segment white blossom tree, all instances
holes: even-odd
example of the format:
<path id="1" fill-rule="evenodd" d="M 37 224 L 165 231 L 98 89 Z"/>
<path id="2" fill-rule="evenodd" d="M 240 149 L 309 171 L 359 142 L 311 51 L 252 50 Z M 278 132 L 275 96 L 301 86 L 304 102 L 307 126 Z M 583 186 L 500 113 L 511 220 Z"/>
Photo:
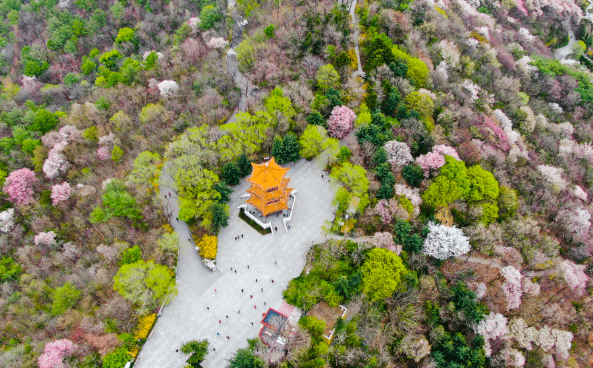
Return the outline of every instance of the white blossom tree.
<path id="1" fill-rule="evenodd" d="M 14 225 L 14 210 L 15 209 L 11 208 L 1 212 L 0 213 L 0 231 L 5 233 L 9 233 L 13 227 Z"/>
<path id="2" fill-rule="evenodd" d="M 484 346 L 485 353 L 487 357 L 490 357 L 492 353 L 491 346 L 490 342 L 499 339 L 506 339 L 509 333 L 509 330 L 507 326 L 507 318 L 499 313 L 491 313 L 485 318 L 487 319 L 481 321 L 475 328 L 475 332 L 483 336 L 485 341 Z"/>
<path id="3" fill-rule="evenodd" d="M 409 146 L 404 142 L 399 142 L 395 140 L 392 140 L 385 143 L 384 148 L 387 153 L 388 158 L 388 162 L 393 166 L 401 166 L 405 165 L 413 160 L 410 150 Z"/>
<path id="4" fill-rule="evenodd" d="M 502 288 L 505 294 L 507 301 L 507 310 L 514 309 L 518 308 L 521 303 L 521 297 L 523 292 L 521 280 L 522 280 L 522 276 L 519 270 L 512 266 L 505 266 L 500 271 L 505 279 L 505 283 L 503 283 Z"/>
<path id="5" fill-rule="evenodd" d="M 170 80 L 165 80 L 157 84 L 161 97 L 165 97 L 170 96 L 177 92 L 179 88 L 177 82 Z"/>
<path id="6" fill-rule="evenodd" d="M 467 237 L 463 234 L 462 230 L 455 227 L 456 226 L 450 227 L 431 222 L 427 225 L 430 231 L 424 242 L 422 252 L 427 255 L 442 260 L 452 257 L 460 256 L 469 252 L 470 250 L 470 245 Z"/>

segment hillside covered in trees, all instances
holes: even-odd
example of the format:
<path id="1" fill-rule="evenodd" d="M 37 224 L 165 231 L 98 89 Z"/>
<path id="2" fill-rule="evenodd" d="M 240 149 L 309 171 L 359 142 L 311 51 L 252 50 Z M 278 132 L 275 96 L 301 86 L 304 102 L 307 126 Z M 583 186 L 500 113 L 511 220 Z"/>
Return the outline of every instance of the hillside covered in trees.
<path id="1" fill-rule="evenodd" d="M 358 306 L 351 321 L 339 321 L 331 345 L 320 338 L 324 327 L 313 317 L 302 318 L 281 362 L 270 364 L 262 347 L 254 343 L 231 359 L 230 367 L 593 367 L 593 230 L 591 226 L 593 183 L 593 39 L 588 0 L 372 0 L 345 3 L 328 1 L 199 0 L 0 0 L 0 367 L 122 367 L 139 352 L 165 299 L 174 295 L 178 236 L 170 227 L 158 188 L 164 166 L 174 180 L 180 201 L 179 220 L 187 222 L 196 240 L 210 241 L 207 253 L 216 256 L 216 235 L 232 215 L 228 205 L 231 189 L 252 172 L 250 164 L 272 155 L 281 166 L 302 159 L 315 160 L 335 184 L 335 219 L 322 230 L 343 240 L 314 245 L 308 254 L 308 273 L 291 281 L 284 293 L 286 301 L 308 312 L 317 302 Z M 236 84 L 239 73 L 247 87 Z"/>

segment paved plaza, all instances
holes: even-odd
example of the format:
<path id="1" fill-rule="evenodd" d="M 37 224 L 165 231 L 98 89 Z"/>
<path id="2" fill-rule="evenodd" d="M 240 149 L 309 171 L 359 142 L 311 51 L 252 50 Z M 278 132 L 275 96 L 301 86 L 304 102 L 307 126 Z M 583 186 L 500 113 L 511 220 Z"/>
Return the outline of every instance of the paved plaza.
<path id="1" fill-rule="evenodd" d="M 322 241 L 321 227 L 325 221 L 333 218 L 333 208 L 331 204 L 334 195 L 327 177 L 321 178 L 322 173 L 315 163 L 303 159 L 291 165 L 286 177 L 292 178 L 288 185 L 298 191 L 290 230 L 286 232 L 282 223 L 282 216 L 269 218 L 278 229 L 275 234 L 261 235 L 238 217 L 238 206 L 244 203 L 245 198 L 240 198 L 250 185 L 244 181 L 236 187 L 231 197 L 229 225 L 220 231 L 218 243 L 217 272 L 212 272 L 203 265 L 195 249 L 195 244 L 189 242 L 189 230 L 185 223 L 175 221 L 178 212 L 177 199 L 172 187 L 172 178 L 164 174 L 162 178 L 161 195 L 172 194 L 172 198 L 166 198 L 166 206 L 173 215 L 172 227 L 179 233 L 180 247 L 177 276 L 178 296 L 163 311 L 154 328 L 151 336 L 142 349 L 135 367 L 143 368 L 166 367 L 183 367 L 187 356 L 176 352 L 185 341 L 207 339 L 210 343 L 209 353 L 203 363 L 204 368 L 223 368 L 237 349 L 247 347 L 247 340 L 258 337 L 262 315 L 269 307 L 278 308 L 282 303 L 282 293 L 291 279 L 298 276 L 304 267 L 306 254 L 314 242 Z M 234 239 L 242 234 L 241 240 Z"/>

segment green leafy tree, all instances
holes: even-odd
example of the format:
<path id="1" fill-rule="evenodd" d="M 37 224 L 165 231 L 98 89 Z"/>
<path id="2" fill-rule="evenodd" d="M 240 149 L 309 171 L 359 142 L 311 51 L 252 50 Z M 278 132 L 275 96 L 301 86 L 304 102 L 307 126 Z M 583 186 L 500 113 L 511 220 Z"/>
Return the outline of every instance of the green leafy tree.
<path id="1" fill-rule="evenodd" d="M 487 225 L 497 220 L 499 211 L 498 206 L 494 203 L 485 203 L 481 205 L 482 209 L 482 215 L 480 219 L 480 221 Z"/>
<path id="2" fill-rule="evenodd" d="M 129 194 L 122 183 L 115 180 L 107 184 L 107 185 L 102 197 L 102 206 L 94 209 L 90 216 L 90 221 L 93 223 L 100 223 L 108 220 L 113 217 L 121 217 L 136 221 L 141 221 L 143 217 L 137 204 L 135 199 Z"/>
<path id="3" fill-rule="evenodd" d="M 316 77 L 317 85 L 320 89 L 325 90 L 332 88 L 338 89 L 340 86 L 340 76 L 332 64 L 328 64 L 320 67 L 317 72 Z"/>
<path id="4" fill-rule="evenodd" d="M 404 178 L 411 186 L 418 187 L 424 178 L 424 173 L 421 167 L 417 165 L 405 165 L 402 171 L 402 174 Z"/>
<path id="5" fill-rule="evenodd" d="M 323 334 L 324 330 L 326 329 L 326 325 L 324 321 L 312 316 L 304 316 L 299 319 L 298 324 L 302 327 L 309 332 L 314 339 L 320 339 Z"/>
<path id="6" fill-rule="evenodd" d="M 324 128 L 327 128 L 327 124 L 323 116 L 317 111 L 313 110 L 306 118 L 308 123 L 312 125 L 317 125 L 324 126 Z"/>
<path id="7" fill-rule="evenodd" d="M 103 357 L 102 362 L 102 368 L 121 368 L 125 366 L 131 358 L 130 354 L 128 354 L 126 347 L 120 347 L 115 349 L 115 350 L 108 354 Z"/>
<path id="8" fill-rule="evenodd" d="M 229 162 L 223 166 L 222 173 L 222 178 L 228 185 L 233 186 L 238 185 L 242 177 L 241 172 L 237 164 L 233 162 Z"/>
<path id="9" fill-rule="evenodd" d="M 276 126 L 281 122 L 288 123 L 290 127 L 293 123 L 292 118 L 296 115 L 296 111 L 292 105 L 292 103 L 290 99 L 284 96 L 284 92 L 280 87 L 276 87 L 270 94 L 268 98 L 265 100 L 264 105 L 271 119 L 273 125 Z"/>
<path id="10" fill-rule="evenodd" d="M 30 139 L 30 138 L 22 141 L 21 146 L 21 150 L 25 153 L 32 155 L 35 149 L 39 146 L 41 146 L 41 141 L 37 139 Z"/>
<path id="11" fill-rule="evenodd" d="M 135 263 L 136 262 L 142 259 L 142 252 L 140 248 L 136 245 L 131 248 L 125 250 L 122 254 L 119 264 L 121 266 L 127 264 Z"/>
<path id="12" fill-rule="evenodd" d="M 64 84 L 68 86 L 72 86 L 79 83 L 80 81 L 80 76 L 76 73 L 69 73 L 65 75 L 63 79 Z"/>
<path id="13" fill-rule="evenodd" d="M 479 305 L 476 301 L 476 293 L 468 289 L 462 282 L 458 282 L 456 285 L 451 288 L 452 294 L 451 300 L 454 304 L 457 309 L 461 310 L 467 319 L 472 322 L 476 323 L 476 324 L 485 319 L 485 311 L 483 306 Z"/>
<path id="14" fill-rule="evenodd" d="M 185 156 L 174 161 L 175 166 L 179 166 L 174 172 L 174 178 L 180 194 L 180 205 L 179 218 L 184 221 L 189 221 L 195 219 L 202 218 L 202 226 L 210 226 L 211 222 L 211 217 L 210 208 L 214 203 L 219 201 L 221 197 L 220 193 L 216 191 L 214 187 L 219 181 L 219 177 L 211 171 L 203 168 L 194 159 Z"/>
<path id="15" fill-rule="evenodd" d="M 265 362 L 259 357 L 253 354 L 252 349 L 238 349 L 233 357 L 230 359 L 228 368 L 265 368 Z"/>
<path id="16" fill-rule="evenodd" d="M 396 60 L 391 49 L 392 47 L 392 41 L 383 33 L 377 34 L 367 42 L 363 43 L 364 68 L 365 72 L 370 73 L 371 71 L 384 64 L 388 64 L 388 65 Z"/>
<path id="17" fill-rule="evenodd" d="M 43 135 L 56 127 L 59 122 L 58 116 L 54 113 L 42 108 L 36 110 L 33 121 L 29 126 L 29 130 L 39 132 Z"/>
<path id="18" fill-rule="evenodd" d="M 215 184 L 214 188 L 220 195 L 219 203 L 228 203 L 230 200 L 230 196 L 233 192 L 232 188 L 227 185 L 227 184 L 223 182 L 220 182 Z"/>
<path id="19" fill-rule="evenodd" d="M 229 210 L 229 206 L 226 204 L 220 203 L 216 203 L 211 206 L 210 210 L 211 214 L 212 229 L 217 234 L 220 228 L 228 226 L 228 220 L 230 215 Z"/>
<path id="20" fill-rule="evenodd" d="M 117 70 L 117 63 L 122 57 L 122 56 L 118 50 L 114 49 L 111 49 L 113 50 L 107 52 L 100 56 L 99 61 L 103 64 L 110 70 L 114 71 Z"/>
<path id="21" fill-rule="evenodd" d="M 264 29 L 264 33 L 267 38 L 273 38 L 275 35 L 275 28 L 274 24 L 271 24 L 265 28 Z"/>
<path id="22" fill-rule="evenodd" d="M 237 59 L 239 70 L 244 73 L 251 71 L 253 68 L 256 57 L 254 43 L 251 39 L 244 39 L 236 48 Z"/>
<path id="23" fill-rule="evenodd" d="M 152 261 L 143 261 L 141 260 L 134 263 L 121 266 L 114 278 L 114 290 L 135 305 L 137 315 L 144 315 L 157 306 L 169 292 L 174 291 L 175 287 L 175 282 L 171 272 L 167 266 L 156 264 Z"/>
<path id="24" fill-rule="evenodd" d="M 283 139 L 279 137 L 275 137 L 272 149 L 272 155 L 279 164 L 283 164 L 296 161 L 300 158 L 299 149 L 299 145 L 296 138 L 293 134 L 289 134 Z"/>
<path id="25" fill-rule="evenodd" d="M 66 282 L 64 285 L 58 288 L 54 289 L 51 295 L 52 303 L 52 307 L 51 312 L 53 316 L 58 315 L 62 313 L 76 304 L 80 297 L 81 293 L 72 283 Z"/>
<path id="26" fill-rule="evenodd" d="M 439 368 L 458 368 L 463 367 L 482 368 L 486 367 L 486 360 L 484 351 L 482 347 L 483 343 L 483 338 L 477 334 L 472 345 L 468 345 L 464 336 L 458 332 L 451 336 L 450 332 L 445 332 L 443 337 L 435 344 L 432 347 L 431 355 Z"/>
<path id="27" fill-rule="evenodd" d="M 120 23 L 121 19 L 125 13 L 125 8 L 123 4 L 119 1 L 116 1 L 110 8 L 110 10 L 114 18 Z"/>
<path id="28" fill-rule="evenodd" d="M 208 352 L 209 342 L 206 340 L 196 341 L 198 340 L 192 340 L 182 345 L 180 350 L 184 354 L 189 354 L 190 356 L 186 362 L 188 363 L 190 367 L 201 367 L 200 363 L 204 360 Z"/>
<path id="29" fill-rule="evenodd" d="M 423 195 L 424 202 L 430 206 L 435 207 L 439 207 L 446 206 L 455 201 L 466 197 L 470 190 L 471 184 L 464 161 L 459 161 L 450 156 L 445 156 L 446 164 L 441 168 L 441 172 L 429 186 Z"/>
<path id="30" fill-rule="evenodd" d="M 237 165 L 239 168 L 242 177 L 245 177 L 251 174 L 252 170 L 252 166 L 246 154 L 242 153 L 239 157 L 237 161 Z"/>
<path id="31" fill-rule="evenodd" d="M 222 17 L 221 14 L 215 6 L 216 5 L 208 5 L 201 10 L 200 17 L 201 22 L 199 26 L 204 31 L 211 29 L 217 21 L 218 22 Z"/>
<path id="32" fill-rule="evenodd" d="M 118 34 L 116 38 L 115 43 L 118 44 L 125 42 L 130 42 L 134 43 L 136 42 L 135 31 L 134 29 L 128 27 L 124 27 L 124 28 L 119 29 Z"/>
<path id="33" fill-rule="evenodd" d="M 492 173 L 486 170 L 482 169 L 480 165 L 476 165 L 471 167 L 467 170 L 467 174 L 470 180 L 471 188 L 467 197 L 468 202 L 477 202 L 485 200 L 490 201 L 495 201 L 498 199 L 499 191 L 499 184 L 492 174 Z"/>
<path id="34" fill-rule="evenodd" d="M 177 251 L 179 245 L 178 240 L 179 235 L 175 232 L 170 232 L 172 233 L 164 233 L 158 241 L 158 245 L 164 250 L 166 251 L 173 252 Z"/>
<path id="35" fill-rule="evenodd" d="M 363 292 L 373 301 L 381 300 L 390 296 L 400 287 L 403 276 L 407 271 L 399 256 L 388 250 L 381 248 L 374 248 L 367 253 L 365 261 L 361 268 L 363 287 Z"/>
<path id="36" fill-rule="evenodd" d="M 138 155 L 138 157 L 134 160 L 133 169 L 129 176 L 131 181 L 151 189 L 151 190 L 158 185 L 158 180 L 160 175 L 161 165 L 161 158 L 159 154 L 148 151 L 144 151 Z"/>
<path id="37" fill-rule="evenodd" d="M 341 146 L 340 149 L 340 151 L 338 155 L 338 159 L 342 162 L 344 162 L 350 159 L 352 155 L 352 153 L 349 148 L 345 146 Z"/>
<path id="38" fill-rule="evenodd" d="M 500 220 L 506 219 L 514 216 L 519 204 L 517 192 L 513 189 L 505 186 L 500 186 L 499 191 L 498 203 Z"/>
<path id="39" fill-rule="evenodd" d="M 115 145 L 114 146 L 111 152 L 111 157 L 113 161 L 118 162 L 120 161 L 124 154 L 124 152 L 119 146 Z"/>
<path id="40" fill-rule="evenodd" d="M 8 256 L 0 258 L 0 283 L 8 281 L 17 281 L 19 276 L 23 271 L 21 266 L 18 262 L 17 264 L 12 257 L 6 257 Z"/>
<path id="41" fill-rule="evenodd" d="M 395 224 L 393 230 L 394 240 L 397 244 L 401 244 L 406 252 L 413 253 L 418 253 L 422 250 L 423 242 L 422 237 L 417 234 L 412 234 L 412 227 L 407 221 L 398 220 Z"/>
<path id="42" fill-rule="evenodd" d="M 95 71 L 97 67 L 97 64 L 88 59 L 84 59 L 87 57 L 84 57 L 83 60 L 81 67 L 81 70 L 84 75 L 88 75 Z"/>
<path id="43" fill-rule="evenodd" d="M 328 138 L 326 129 L 318 125 L 309 125 L 299 139 L 300 151 L 300 155 L 308 160 L 313 159 L 323 151 L 330 147 L 332 139 L 339 145 L 339 141 L 333 138 Z"/>
<path id="44" fill-rule="evenodd" d="M 89 31 L 90 34 L 95 34 L 106 25 L 107 21 L 107 14 L 101 9 L 95 9 L 88 22 L 86 26 Z"/>
<path id="45" fill-rule="evenodd" d="M 361 166 L 345 162 L 342 166 L 334 168 L 330 175 L 332 178 L 340 182 L 356 196 L 361 198 L 368 194 L 369 183 L 365 169 Z"/>

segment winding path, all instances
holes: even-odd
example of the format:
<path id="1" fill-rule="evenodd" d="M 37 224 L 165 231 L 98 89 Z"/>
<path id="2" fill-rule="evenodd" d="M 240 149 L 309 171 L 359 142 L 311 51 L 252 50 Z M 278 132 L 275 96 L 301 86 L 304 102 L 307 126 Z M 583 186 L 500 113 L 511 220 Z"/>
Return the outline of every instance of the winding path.
<path id="1" fill-rule="evenodd" d="M 357 0 L 354 0 L 350 3 L 349 12 L 353 24 L 354 30 L 354 41 L 355 45 L 354 48 L 357 58 L 358 70 L 352 73 L 355 77 L 357 75 L 362 76 L 366 73 L 364 73 L 361 67 L 361 62 L 359 50 L 359 46 L 360 28 L 359 24 L 356 18 L 355 9 L 356 11 Z"/>
<path id="2" fill-rule="evenodd" d="M 563 24 L 565 27 L 568 33 L 569 39 L 568 44 L 560 48 L 555 51 L 555 58 L 558 60 L 565 60 L 569 55 L 573 53 L 573 46 L 577 41 L 574 33 L 569 23 L 569 22 L 564 21 Z"/>

